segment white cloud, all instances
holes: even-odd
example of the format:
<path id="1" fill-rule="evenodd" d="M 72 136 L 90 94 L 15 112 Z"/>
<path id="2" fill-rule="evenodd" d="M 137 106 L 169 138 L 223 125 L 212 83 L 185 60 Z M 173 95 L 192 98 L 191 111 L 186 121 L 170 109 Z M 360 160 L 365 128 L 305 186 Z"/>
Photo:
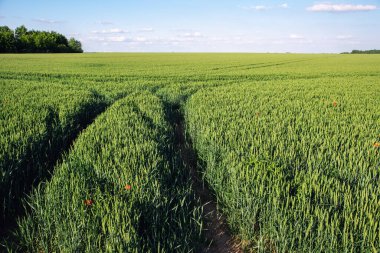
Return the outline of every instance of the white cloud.
<path id="1" fill-rule="evenodd" d="M 112 29 L 97 31 L 96 30 L 91 32 L 91 33 L 96 34 L 114 34 L 127 33 L 129 32 L 118 28 L 112 28 Z"/>
<path id="2" fill-rule="evenodd" d="M 187 29 L 182 28 L 178 29 L 171 29 L 171 31 L 176 32 L 191 32 L 194 30 L 192 29 Z"/>
<path id="3" fill-rule="evenodd" d="M 187 32 L 180 35 L 183 37 L 192 38 L 199 38 L 204 36 L 199 32 Z"/>
<path id="4" fill-rule="evenodd" d="M 127 41 L 127 38 L 124 36 L 111 36 L 109 37 L 90 37 L 87 39 L 91 41 L 104 42 L 123 42 Z"/>
<path id="5" fill-rule="evenodd" d="M 271 41 L 272 44 L 277 45 L 282 45 L 286 44 L 286 42 L 282 40 L 275 40 Z"/>
<path id="6" fill-rule="evenodd" d="M 123 30 L 118 28 L 113 28 L 115 29 L 111 29 L 107 32 L 112 33 L 123 33 L 127 32 Z"/>
<path id="7" fill-rule="evenodd" d="M 106 43 L 116 43 L 125 42 L 135 44 L 143 43 L 144 44 L 150 43 L 150 42 L 147 38 L 143 37 L 136 37 L 132 38 L 120 35 L 121 36 L 115 36 L 101 37 L 97 36 L 93 37 L 89 37 L 88 40 L 91 41 Z"/>
<path id="8" fill-rule="evenodd" d="M 194 41 L 194 38 L 188 37 L 172 37 L 168 39 L 167 38 L 167 42 L 177 42 L 175 43 L 184 42 L 190 42 Z"/>
<path id="9" fill-rule="evenodd" d="M 106 41 L 113 42 L 124 42 L 129 40 L 124 36 L 110 36 L 112 37 L 108 37 L 107 36 Z"/>
<path id="10" fill-rule="evenodd" d="M 71 33 L 67 34 L 69 37 L 79 36 L 82 34 L 78 33 Z"/>
<path id="11" fill-rule="evenodd" d="M 351 35 L 338 35 L 337 34 L 336 39 L 341 40 L 348 40 L 353 38 L 353 36 Z"/>
<path id="12" fill-rule="evenodd" d="M 277 9 L 285 9 L 289 8 L 288 4 L 286 3 L 285 3 L 275 6 L 256 5 L 248 6 L 239 6 L 239 8 L 246 10 L 264 11 L 266 10 Z"/>
<path id="13" fill-rule="evenodd" d="M 249 10 L 262 11 L 270 9 L 271 8 L 263 5 L 257 5 L 255 6 L 241 6 L 239 7 L 245 10 Z"/>
<path id="14" fill-rule="evenodd" d="M 338 4 L 324 3 L 322 4 L 314 4 L 314 5 L 307 8 L 308 11 L 321 12 L 343 12 L 362 11 L 367 11 L 376 10 L 378 6 L 372 5 L 362 5 L 342 4 Z"/>
<path id="15" fill-rule="evenodd" d="M 114 23 L 110 21 L 100 21 L 96 23 L 99 23 L 97 24 L 106 25 L 113 25 Z"/>
<path id="16" fill-rule="evenodd" d="M 264 10 L 268 9 L 268 7 L 261 5 L 257 5 L 259 6 L 254 6 L 253 8 L 258 11 Z"/>
<path id="17" fill-rule="evenodd" d="M 63 22 L 63 21 L 54 20 L 39 18 L 37 19 L 33 19 L 33 21 L 41 23 L 50 24 L 64 23 Z"/>
<path id="18" fill-rule="evenodd" d="M 172 43 L 192 42 L 208 41 L 207 40 L 208 38 L 201 33 L 199 32 L 184 32 L 186 33 L 182 33 L 164 40 L 167 40 L 167 42 Z"/>
<path id="19" fill-rule="evenodd" d="M 290 39 L 301 40 L 299 39 L 304 39 L 305 37 L 303 35 L 295 34 L 290 34 L 289 37 Z"/>
<path id="20" fill-rule="evenodd" d="M 154 32 L 154 29 L 150 27 L 145 27 L 147 28 L 143 28 L 139 30 L 137 31 L 139 32 Z"/>
<path id="21" fill-rule="evenodd" d="M 180 29 L 182 30 L 177 30 L 175 31 L 180 31 L 182 32 L 178 34 L 167 39 L 170 42 L 181 42 L 198 41 L 207 39 L 203 34 L 197 31 L 190 30 L 184 29 Z"/>
<path id="22" fill-rule="evenodd" d="M 148 40 L 144 37 L 137 37 L 133 39 L 132 40 L 132 41 L 137 42 L 145 42 Z"/>
<path id="23" fill-rule="evenodd" d="M 105 38 L 101 37 L 88 37 L 88 38 L 84 40 L 87 41 L 87 40 L 90 41 L 99 41 L 97 42 L 101 41 L 105 41 Z"/>
<path id="24" fill-rule="evenodd" d="M 313 40 L 307 38 L 303 35 L 297 34 L 290 34 L 288 38 L 290 39 L 289 43 L 305 44 L 309 44 L 313 43 Z"/>

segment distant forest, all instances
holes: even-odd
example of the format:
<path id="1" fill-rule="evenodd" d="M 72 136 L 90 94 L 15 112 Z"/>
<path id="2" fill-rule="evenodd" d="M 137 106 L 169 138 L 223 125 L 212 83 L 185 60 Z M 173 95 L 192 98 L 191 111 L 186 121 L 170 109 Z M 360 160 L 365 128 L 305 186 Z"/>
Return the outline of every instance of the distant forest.
<path id="1" fill-rule="evenodd" d="M 351 53 L 347 52 L 341 53 L 344 54 L 380 54 L 380 50 L 372 49 L 374 50 L 352 50 Z"/>
<path id="2" fill-rule="evenodd" d="M 68 39 L 63 35 L 53 31 L 49 32 L 44 31 L 28 30 L 25 26 L 21 26 L 15 29 L 15 32 L 7 26 L 0 26 L 0 53 L 83 53 L 82 47 L 81 43 L 73 38 Z"/>

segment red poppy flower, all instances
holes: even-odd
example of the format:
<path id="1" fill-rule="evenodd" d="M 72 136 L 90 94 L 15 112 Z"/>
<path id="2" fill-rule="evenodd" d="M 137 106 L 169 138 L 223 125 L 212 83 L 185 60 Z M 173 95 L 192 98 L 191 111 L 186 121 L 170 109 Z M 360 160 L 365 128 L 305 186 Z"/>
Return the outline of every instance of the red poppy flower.
<path id="1" fill-rule="evenodd" d="M 335 107 L 337 107 L 337 101 L 335 101 L 331 104 Z"/>
<path id="2" fill-rule="evenodd" d="M 124 190 L 131 190 L 131 185 L 127 184 L 126 184 L 124 188 L 126 189 Z"/>
<path id="3" fill-rule="evenodd" d="M 94 201 L 90 199 L 86 199 L 85 201 L 84 199 L 84 204 L 87 206 L 92 206 L 94 202 L 92 202 Z"/>
<path id="4" fill-rule="evenodd" d="M 375 142 L 374 145 L 375 148 L 380 148 L 380 142 Z"/>

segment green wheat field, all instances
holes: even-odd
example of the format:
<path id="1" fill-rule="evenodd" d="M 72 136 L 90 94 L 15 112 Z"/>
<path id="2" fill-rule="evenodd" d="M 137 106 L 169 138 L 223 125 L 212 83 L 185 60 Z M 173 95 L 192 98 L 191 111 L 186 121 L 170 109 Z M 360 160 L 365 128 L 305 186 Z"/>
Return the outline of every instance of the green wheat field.
<path id="1" fill-rule="evenodd" d="M 0 55 L 0 203 L 1 251 L 18 252 L 199 252 L 204 242 L 204 210 L 194 191 L 190 174 L 174 144 L 173 110 L 177 110 L 183 119 L 187 142 L 191 144 L 197 155 L 197 170 L 214 195 L 220 211 L 227 219 L 228 227 L 245 252 L 380 252 L 380 55 L 299 54 L 143 53 L 88 53 L 84 54 L 62 54 Z"/>

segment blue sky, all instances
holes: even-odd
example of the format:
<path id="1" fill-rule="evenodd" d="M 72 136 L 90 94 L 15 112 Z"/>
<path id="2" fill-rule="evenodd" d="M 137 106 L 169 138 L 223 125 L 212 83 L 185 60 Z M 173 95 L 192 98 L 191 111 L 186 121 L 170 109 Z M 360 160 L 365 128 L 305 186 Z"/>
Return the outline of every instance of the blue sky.
<path id="1" fill-rule="evenodd" d="M 85 51 L 90 52 L 244 52 L 308 52 L 313 53 L 350 51 L 354 49 L 380 49 L 380 0 L 300 1 L 281 1 L 273 0 L 265 1 L 243 0 L 123 0 L 75 0 L 58 1 L 46 0 L 0 0 L 0 25 L 7 25 L 13 29 L 23 24 L 29 29 L 44 30 L 53 30 L 80 40 Z"/>

